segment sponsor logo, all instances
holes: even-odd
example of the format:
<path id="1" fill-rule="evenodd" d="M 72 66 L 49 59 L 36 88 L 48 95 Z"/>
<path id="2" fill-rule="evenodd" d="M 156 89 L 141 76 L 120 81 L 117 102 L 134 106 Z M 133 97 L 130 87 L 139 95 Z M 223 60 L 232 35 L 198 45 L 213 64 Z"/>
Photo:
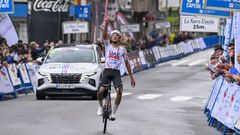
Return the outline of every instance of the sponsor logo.
<path id="1" fill-rule="evenodd" d="M 62 0 L 52 1 L 40 0 L 36 0 L 33 4 L 33 10 L 37 12 L 41 12 L 39 11 L 46 12 L 68 12 L 68 5 L 67 1 Z"/>

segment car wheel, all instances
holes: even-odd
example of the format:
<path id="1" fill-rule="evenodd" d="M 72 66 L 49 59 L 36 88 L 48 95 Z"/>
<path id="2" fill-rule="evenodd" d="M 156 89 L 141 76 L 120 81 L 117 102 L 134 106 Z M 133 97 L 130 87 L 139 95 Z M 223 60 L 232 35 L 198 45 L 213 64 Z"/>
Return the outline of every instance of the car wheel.
<path id="1" fill-rule="evenodd" d="M 44 93 L 40 91 L 36 91 L 36 99 L 39 100 L 45 100 L 46 98 L 45 94 Z"/>

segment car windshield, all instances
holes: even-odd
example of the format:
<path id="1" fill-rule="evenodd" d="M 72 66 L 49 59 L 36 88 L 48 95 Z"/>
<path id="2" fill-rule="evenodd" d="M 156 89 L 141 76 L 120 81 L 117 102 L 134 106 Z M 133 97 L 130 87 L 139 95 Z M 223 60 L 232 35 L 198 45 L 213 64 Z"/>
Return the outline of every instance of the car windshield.
<path id="1" fill-rule="evenodd" d="M 47 57 L 46 61 L 44 62 L 49 63 L 95 63 L 96 61 L 95 57 L 94 56 L 94 50 L 90 48 L 83 48 L 69 47 L 67 48 L 56 48 L 52 50 L 51 51 Z"/>

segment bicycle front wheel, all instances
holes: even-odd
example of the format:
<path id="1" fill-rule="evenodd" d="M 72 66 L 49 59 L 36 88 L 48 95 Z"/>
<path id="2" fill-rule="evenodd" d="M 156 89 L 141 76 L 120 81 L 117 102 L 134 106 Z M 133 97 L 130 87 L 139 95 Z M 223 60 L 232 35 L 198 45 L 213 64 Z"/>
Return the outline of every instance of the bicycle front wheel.
<path id="1" fill-rule="evenodd" d="M 108 118 L 105 116 L 104 119 L 104 126 L 103 133 L 105 134 L 106 133 L 107 123 Z"/>

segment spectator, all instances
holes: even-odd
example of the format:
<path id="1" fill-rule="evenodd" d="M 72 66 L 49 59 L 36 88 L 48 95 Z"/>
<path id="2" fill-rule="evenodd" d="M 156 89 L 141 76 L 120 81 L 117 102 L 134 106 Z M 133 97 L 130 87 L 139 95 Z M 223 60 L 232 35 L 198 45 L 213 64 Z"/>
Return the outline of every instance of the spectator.
<path id="1" fill-rule="evenodd" d="M 30 43 L 30 47 L 32 59 L 35 60 L 40 56 L 40 54 L 44 52 L 45 48 L 46 47 L 42 48 L 39 48 L 39 45 L 34 41 Z"/>
<path id="2" fill-rule="evenodd" d="M 216 45 L 214 48 L 214 54 L 218 57 L 219 57 L 224 54 L 223 53 L 224 50 L 221 45 Z"/>
<path id="3" fill-rule="evenodd" d="M 20 55 L 26 55 L 27 54 L 27 50 L 25 48 L 23 44 L 17 44 L 17 54 Z"/>

